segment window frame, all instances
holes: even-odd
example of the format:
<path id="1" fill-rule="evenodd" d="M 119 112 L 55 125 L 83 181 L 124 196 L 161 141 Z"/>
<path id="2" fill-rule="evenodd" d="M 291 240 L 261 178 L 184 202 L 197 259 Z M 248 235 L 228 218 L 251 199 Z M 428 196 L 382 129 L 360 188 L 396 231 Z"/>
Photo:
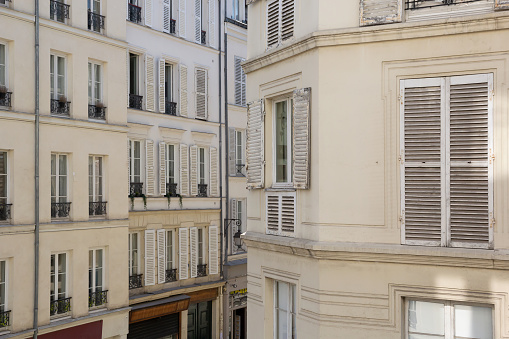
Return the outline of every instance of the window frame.
<path id="1" fill-rule="evenodd" d="M 197 230 L 197 265 L 203 265 L 207 264 L 206 251 L 206 245 L 205 228 L 203 227 L 198 227 Z M 200 240 L 201 237 L 201 242 Z"/>
<path id="2" fill-rule="evenodd" d="M 51 166 L 51 183 L 55 177 L 55 193 L 58 194 L 54 196 L 52 191 L 51 194 L 51 203 L 65 203 L 69 202 L 69 159 L 68 154 L 64 153 L 51 153 L 51 161 L 55 156 L 55 169 L 56 173 L 53 175 L 53 166 Z M 65 196 L 60 196 L 60 176 L 65 176 L 65 186 L 66 184 L 65 192 Z M 65 167 L 65 175 L 61 175 L 60 162 L 60 157 L 64 155 L 66 164 Z M 63 197 L 65 201 L 60 201 Z M 50 185 L 53 186 L 53 184 Z"/>
<path id="3" fill-rule="evenodd" d="M 9 152 L 5 150 L 0 150 L 0 153 L 4 153 L 5 155 L 5 160 L 6 164 L 5 169 L 5 173 L 0 173 L 0 176 L 4 176 L 5 178 L 5 195 L 4 197 L 0 196 L 0 204 L 2 200 L 5 200 L 5 204 L 9 204 L 9 200 L 10 196 L 9 191 L 10 187 L 9 182 L 10 175 L 9 162 Z"/>
<path id="4" fill-rule="evenodd" d="M 138 275 L 143 273 L 139 273 L 141 269 L 140 266 L 140 233 L 138 232 L 133 232 L 129 234 L 128 238 L 129 237 L 128 241 L 129 245 L 128 247 L 129 263 L 128 267 L 129 271 L 129 276 Z M 134 266 L 131 264 L 134 262 L 133 258 L 133 254 L 134 250 L 132 247 L 133 242 L 133 238 L 136 238 L 136 261 L 136 267 L 135 265 L 136 270 L 133 270 Z"/>
<path id="5" fill-rule="evenodd" d="M 235 129 L 235 164 L 236 166 L 240 165 L 244 165 L 244 168 L 241 170 L 244 175 L 245 166 L 246 162 L 245 157 L 245 130 L 237 129 Z M 236 168 L 236 174 L 238 174 L 238 170 Z"/>
<path id="6" fill-rule="evenodd" d="M 105 256 L 106 252 L 104 248 L 89 248 L 89 278 L 91 272 L 92 274 L 92 286 L 90 286 L 90 279 L 89 282 L 89 294 L 96 292 L 101 292 L 106 290 L 105 285 Z M 96 260 L 98 251 L 102 251 L 101 266 L 100 268 L 101 272 L 101 285 L 99 290 L 97 289 L 98 287 L 96 284 L 96 272 L 98 268 L 96 265 L 98 260 Z M 92 268 L 90 265 L 90 252 L 92 252 Z"/>
<path id="7" fill-rule="evenodd" d="M 50 255 L 55 257 L 55 273 L 51 273 L 51 257 L 50 260 L 50 301 L 60 300 L 59 296 L 58 287 L 58 280 L 60 273 L 57 273 L 59 260 L 59 255 L 65 255 L 65 270 L 64 274 L 65 278 L 65 286 L 64 297 L 61 299 L 69 298 L 69 256 L 67 252 L 57 252 Z M 51 277 L 54 276 L 54 288 L 55 288 L 53 296 L 55 298 L 52 298 L 51 289 Z"/>
<path id="8" fill-rule="evenodd" d="M 88 89 L 89 91 L 88 104 L 96 106 L 98 102 L 104 104 L 103 95 L 103 67 L 102 63 L 91 61 L 89 59 L 88 64 L 89 69 Z M 97 66 L 99 69 L 99 81 L 96 80 L 96 74 L 95 70 Z M 99 93 L 97 98 L 95 91 L 97 84 L 99 84 Z M 92 72 L 90 72 L 90 67 L 92 68 Z M 92 0 L 90 1 L 96 1 Z M 92 76 L 92 78 L 89 77 Z"/>
<path id="9" fill-rule="evenodd" d="M 129 93 L 127 94 L 134 94 L 132 95 L 142 96 L 141 93 L 142 93 L 141 86 L 141 65 L 140 58 L 141 60 L 141 55 L 132 51 L 128 51 L 129 55 L 129 70 L 128 75 Z M 133 77 L 131 74 L 131 61 L 134 56 L 137 64 L 134 67 L 135 73 L 135 77 L 134 84 L 131 84 L 132 79 Z M 134 88 L 136 93 L 132 93 L 130 89 Z"/>
<path id="10" fill-rule="evenodd" d="M 106 202 L 105 195 L 105 188 L 104 161 L 104 157 L 96 155 L 89 155 L 89 197 L 89 202 Z M 100 200 L 96 190 L 96 182 L 98 177 L 102 179 L 100 183 L 100 191 L 101 189 Z M 95 164 L 96 160 L 99 160 L 100 168 L 101 175 L 99 176 L 95 173 Z M 92 184 L 90 187 L 90 180 L 92 180 Z M 92 192 L 90 192 L 90 188 L 92 188 Z M 90 165 L 92 165 L 92 168 L 90 168 Z M 90 172 L 90 169 L 92 169 L 92 172 Z M 93 200 L 90 200 L 91 196 Z"/>
<path id="11" fill-rule="evenodd" d="M 171 163 L 168 155 L 170 154 L 170 146 L 173 147 L 173 168 L 174 174 L 173 183 L 177 183 L 177 191 L 178 193 L 180 189 L 179 185 L 180 187 L 179 176 L 180 178 L 179 171 L 180 167 L 179 158 L 180 153 L 179 152 L 179 145 L 177 144 L 173 144 L 169 143 L 171 144 L 165 144 L 165 171 L 166 169 L 165 178 L 165 183 L 170 183 L 169 178 L 170 180 L 169 173 L 170 167 L 170 163 Z"/>
<path id="12" fill-rule="evenodd" d="M 165 90 L 165 101 L 178 103 L 176 99 L 178 95 L 177 96 L 176 83 L 176 64 L 169 62 L 168 63 L 165 59 L 165 70 L 164 74 L 165 80 L 164 78 Z M 167 72 L 167 68 L 170 68 L 170 79 L 168 80 Z M 169 91 L 168 90 L 168 83 L 171 87 Z M 167 96 L 168 94 L 170 97 L 169 99 Z"/>
<path id="13" fill-rule="evenodd" d="M 144 156 L 143 148 L 142 145 L 144 144 L 142 140 L 138 139 L 129 139 L 129 160 L 130 164 L 129 168 L 130 170 L 129 175 L 129 179 L 130 183 L 144 183 L 144 169 L 143 171 L 144 164 L 143 160 Z M 139 159 L 134 157 L 135 151 L 134 145 L 139 142 L 140 151 L 139 162 L 140 160 L 139 173 L 140 174 L 138 174 L 140 178 L 138 182 L 134 181 L 134 177 L 138 175 L 134 174 L 135 168 L 134 163 L 136 162 L 134 161 Z M 145 190 L 145 187 L 143 187 L 143 190 Z"/>
<path id="14" fill-rule="evenodd" d="M 0 40 L 0 46 L 3 46 L 4 60 L 4 64 L 0 64 L 0 68 L 1 67 L 3 66 L 4 72 L 4 79 L 0 79 L 0 86 L 5 86 L 8 90 L 9 86 L 8 87 L 9 83 L 8 78 L 9 80 L 8 69 L 9 62 L 8 57 L 8 44 L 2 40 Z"/>
<path id="15" fill-rule="evenodd" d="M 272 107 L 273 108 L 272 131 L 272 148 L 273 150 L 272 155 L 273 167 L 272 169 L 273 181 L 272 188 L 293 188 L 293 128 L 292 124 L 293 112 L 293 97 L 288 97 L 283 99 L 274 100 Z M 287 130 L 286 136 L 287 148 L 287 168 L 286 173 L 288 179 L 284 182 L 277 182 L 277 148 L 276 142 L 277 132 L 276 128 L 277 124 L 277 103 L 286 102 L 287 110 L 286 126 Z"/>
<path id="16" fill-rule="evenodd" d="M 296 338 L 296 333 L 293 332 L 294 327 L 296 332 L 296 327 L 297 309 L 296 304 L 296 285 L 285 281 L 278 280 L 274 280 L 273 287 L 274 294 L 273 303 L 273 323 L 274 339 L 279 339 Z M 278 287 L 279 284 L 284 284 L 288 285 L 288 303 L 286 312 L 287 312 L 287 338 L 280 338 L 278 333 L 279 327 L 278 328 L 279 311 L 278 313 L 279 308 Z"/>
<path id="17" fill-rule="evenodd" d="M 209 173 L 208 168 L 209 160 L 207 154 L 207 147 L 198 146 L 197 155 L 197 177 L 198 185 L 203 184 L 208 185 L 209 183 L 208 176 Z M 203 153 L 203 163 L 201 160 L 202 151 Z M 202 163 L 203 165 L 203 171 L 201 168 Z M 207 192 L 209 189 L 209 187 L 207 187 Z"/>
<path id="18" fill-rule="evenodd" d="M 165 232 L 165 266 L 166 270 L 175 269 L 177 264 L 176 255 L 175 230 L 173 229 L 167 229 Z M 170 255 L 168 254 L 171 254 L 171 261 L 170 259 Z"/>
<path id="19" fill-rule="evenodd" d="M 50 95 L 51 99 L 56 100 L 60 100 L 60 96 L 65 96 L 67 103 L 69 100 L 68 95 L 67 90 L 68 92 L 68 85 L 67 80 L 68 76 L 67 65 L 67 58 L 65 55 L 54 52 L 50 54 Z M 58 77 L 60 76 L 58 73 L 58 63 L 59 57 L 63 59 L 64 66 L 63 83 L 63 94 L 58 94 Z M 53 95 L 51 95 L 52 85 L 51 87 L 52 81 L 54 85 L 53 90 Z M 51 64 L 53 67 L 53 75 L 51 72 Z"/>
<path id="20" fill-rule="evenodd" d="M 9 307 L 9 298 L 8 294 L 9 290 L 9 279 L 8 268 L 9 270 L 8 260 L 0 260 L 0 291 L 3 287 L 3 293 L 4 294 L 0 293 L 4 297 L 3 304 L 1 298 L 0 301 L 0 312 L 4 312 L 9 310 L 8 305 Z M 3 268 L 4 279 L 2 282 L 2 269 Z"/>

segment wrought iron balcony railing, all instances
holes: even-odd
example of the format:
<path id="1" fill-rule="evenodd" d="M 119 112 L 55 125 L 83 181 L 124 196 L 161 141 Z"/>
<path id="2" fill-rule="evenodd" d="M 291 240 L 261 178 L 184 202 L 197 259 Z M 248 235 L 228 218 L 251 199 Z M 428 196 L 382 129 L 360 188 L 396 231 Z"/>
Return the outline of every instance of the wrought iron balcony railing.
<path id="1" fill-rule="evenodd" d="M 53 114 L 70 116 L 70 106 L 71 102 L 64 101 L 55 99 L 51 99 L 51 113 Z"/>
<path id="2" fill-rule="evenodd" d="M 130 185 L 130 196 L 138 197 L 143 195 L 143 183 L 135 183 L 131 182 Z"/>
<path id="3" fill-rule="evenodd" d="M 447 6 L 451 5 L 468 3 L 482 1 L 480 0 L 425 0 L 406 0 L 405 3 L 405 8 L 408 10 L 412 10 L 442 6 Z"/>
<path id="4" fill-rule="evenodd" d="M 52 20 L 55 20 L 63 23 L 65 20 L 70 18 L 69 14 L 70 10 L 70 5 L 69 5 L 57 0 L 50 0 L 50 16 Z"/>
<path id="5" fill-rule="evenodd" d="M 198 184 L 198 197 L 207 197 L 207 184 Z"/>
<path id="6" fill-rule="evenodd" d="M 176 20 L 172 19 L 170 19 L 170 33 L 175 34 L 176 32 Z"/>
<path id="7" fill-rule="evenodd" d="M 64 298 L 50 301 L 50 316 L 52 316 L 58 314 L 63 314 L 71 311 L 71 297 L 67 298 Z"/>
<path id="8" fill-rule="evenodd" d="M 141 110 L 142 108 L 143 96 L 138 95 L 134 94 L 129 94 L 129 108 L 132 108 Z"/>
<path id="9" fill-rule="evenodd" d="M 71 202 L 61 202 L 57 203 L 51 203 L 51 217 L 54 218 L 62 218 L 69 217 L 70 208 Z"/>
<path id="10" fill-rule="evenodd" d="M 107 202 L 104 202 L 101 201 L 97 202 L 89 202 L 89 216 L 101 216 L 106 215 L 106 212 Z"/>
<path id="11" fill-rule="evenodd" d="M 12 204 L 0 204 L 0 221 L 5 221 L 10 219 L 11 217 L 11 210 Z"/>
<path id="12" fill-rule="evenodd" d="M 198 265 L 197 266 L 197 277 L 202 277 L 207 276 L 207 265 L 205 264 L 200 264 Z"/>
<path id="13" fill-rule="evenodd" d="M 0 0 L 0 4 L 5 4 L 7 2 L 11 2 L 11 0 Z"/>
<path id="14" fill-rule="evenodd" d="M 204 44 L 205 46 L 206 42 L 206 31 L 202 30 L 201 33 L 201 44 Z"/>
<path id="15" fill-rule="evenodd" d="M 0 93 L 0 106 L 11 107 L 11 100 L 12 92 L 7 92 L 3 93 Z"/>
<path id="16" fill-rule="evenodd" d="M 105 16 L 95 13 L 89 10 L 88 13 L 88 29 L 97 32 L 101 33 L 101 30 L 105 28 Z"/>
<path id="17" fill-rule="evenodd" d="M 172 282 L 177 281 L 177 269 L 167 269 L 165 273 L 165 282 Z"/>
<path id="18" fill-rule="evenodd" d="M 93 292 L 89 294 L 89 308 L 105 305 L 107 302 L 107 292 L 109 291 L 105 290 L 107 291 L 99 291 Z"/>
<path id="19" fill-rule="evenodd" d="M 133 275 L 129 277 L 129 289 L 133 289 L 142 287 L 142 274 L 136 274 L 138 275 Z"/>
<path id="20" fill-rule="evenodd" d="M 177 195 L 177 183 L 166 183 L 166 194 L 171 197 L 176 197 Z"/>
<path id="21" fill-rule="evenodd" d="M 10 314 L 11 310 L 7 311 L 0 312 L 0 329 L 1 329 L 10 325 Z"/>
<path id="22" fill-rule="evenodd" d="M 136 23 L 140 23 L 142 21 L 141 8 L 141 7 L 128 3 L 128 15 L 129 21 Z"/>
<path id="23" fill-rule="evenodd" d="M 89 103 L 88 108 L 88 117 L 91 119 L 105 120 L 106 108 L 106 107 L 95 105 L 90 105 Z"/>
<path id="24" fill-rule="evenodd" d="M 235 165 L 236 167 L 236 175 L 239 176 L 245 176 L 244 171 L 243 171 L 245 167 L 245 164 L 237 164 Z"/>
<path id="25" fill-rule="evenodd" d="M 177 103 L 173 102 L 165 101 L 165 113 L 167 114 L 176 116 L 177 112 Z"/>

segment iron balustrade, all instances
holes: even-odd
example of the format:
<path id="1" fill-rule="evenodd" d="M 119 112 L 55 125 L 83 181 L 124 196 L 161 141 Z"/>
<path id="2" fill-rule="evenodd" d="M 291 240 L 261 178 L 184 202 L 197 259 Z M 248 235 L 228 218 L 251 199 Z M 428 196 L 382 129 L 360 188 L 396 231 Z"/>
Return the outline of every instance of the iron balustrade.
<path id="1" fill-rule="evenodd" d="M 0 106 L 11 107 L 11 100 L 12 92 L 7 92 L 3 93 L 0 93 Z"/>
<path id="2" fill-rule="evenodd" d="M 51 99 L 51 113 L 53 114 L 70 116 L 70 106 L 71 102 L 63 101 L 56 99 Z"/>
<path id="3" fill-rule="evenodd" d="M 143 195 L 143 183 L 135 183 L 131 182 L 130 185 L 130 196 L 135 197 L 139 197 Z"/>
<path id="4" fill-rule="evenodd" d="M 106 107 L 95 105 L 90 105 L 89 103 L 88 108 L 88 117 L 91 119 L 105 120 L 106 108 Z"/>
<path id="5" fill-rule="evenodd" d="M 165 114 L 173 115 L 176 116 L 177 110 L 177 103 L 173 102 L 165 101 Z"/>
<path id="6" fill-rule="evenodd" d="M 54 218 L 60 218 L 69 217 L 70 208 L 71 202 L 61 202 L 57 203 L 51 203 L 51 217 Z"/>
<path id="7" fill-rule="evenodd" d="M 172 19 L 170 19 L 170 33 L 175 34 L 176 32 L 176 20 Z"/>
<path id="8" fill-rule="evenodd" d="M 165 273 L 165 282 L 172 282 L 177 281 L 177 269 L 167 269 Z"/>
<path id="9" fill-rule="evenodd" d="M 0 204 L 0 221 L 5 221 L 10 219 L 11 217 L 11 210 L 12 204 Z"/>
<path id="10" fill-rule="evenodd" d="M 129 21 L 136 23 L 140 23 L 142 20 L 141 9 L 142 8 L 133 4 L 129 3 L 128 6 L 128 15 Z"/>
<path id="11" fill-rule="evenodd" d="M 198 184 L 198 197 L 207 197 L 207 184 Z"/>
<path id="12" fill-rule="evenodd" d="M 129 94 L 129 108 L 132 108 L 142 110 L 142 108 L 143 96 L 138 95 L 134 94 Z"/>
<path id="13" fill-rule="evenodd" d="M 135 274 L 137 275 L 133 275 L 129 276 L 129 289 L 133 289 L 142 287 L 142 274 Z"/>
<path id="14" fill-rule="evenodd" d="M 106 210 L 107 202 L 104 202 L 101 201 L 97 202 L 89 202 L 89 216 L 99 216 L 106 215 Z"/>
<path id="15" fill-rule="evenodd" d="M 238 164 L 234 165 L 236 166 L 236 175 L 239 176 L 245 176 L 244 172 L 243 171 L 244 167 L 245 169 L 245 164 Z"/>
<path id="16" fill-rule="evenodd" d="M 6 327 L 10 325 L 10 314 L 11 310 L 7 311 L 0 312 L 0 329 L 4 327 Z"/>
<path id="17" fill-rule="evenodd" d="M 0 0 L 0 4 L 5 4 L 7 2 L 11 2 L 11 0 Z"/>
<path id="18" fill-rule="evenodd" d="M 70 5 L 64 3 L 60 1 L 54 0 L 50 0 L 50 15 L 51 19 L 61 22 L 65 22 L 65 19 L 69 19 Z"/>
<path id="19" fill-rule="evenodd" d="M 95 13 L 89 10 L 88 13 L 88 29 L 96 32 L 100 32 L 102 31 L 100 30 L 105 28 L 105 16 Z"/>
<path id="20" fill-rule="evenodd" d="M 89 294 L 89 308 L 105 305 L 107 302 L 107 290 L 103 291 L 98 291 L 90 293 Z"/>
<path id="21" fill-rule="evenodd" d="M 166 194 L 171 197 L 176 197 L 177 195 L 177 183 L 166 183 Z"/>
<path id="22" fill-rule="evenodd" d="M 63 314 L 71 311 L 71 297 L 67 298 L 64 298 L 50 301 L 50 316 L 52 316 L 58 314 Z"/>
<path id="23" fill-rule="evenodd" d="M 202 30 L 201 33 L 201 44 L 206 44 L 206 31 Z"/>
<path id="24" fill-rule="evenodd" d="M 207 264 L 198 264 L 197 267 L 197 277 L 202 277 L 207 276 Z"/>
<path id="25" fill-rule="evenodd" d="M 468 3 L 482 1 L 480 0 L 437 0 L 406 0 L 405 3 L 405 8 L 408 10 L 412 10 L 442 6 L 447 6 L 451 5 Z"/>

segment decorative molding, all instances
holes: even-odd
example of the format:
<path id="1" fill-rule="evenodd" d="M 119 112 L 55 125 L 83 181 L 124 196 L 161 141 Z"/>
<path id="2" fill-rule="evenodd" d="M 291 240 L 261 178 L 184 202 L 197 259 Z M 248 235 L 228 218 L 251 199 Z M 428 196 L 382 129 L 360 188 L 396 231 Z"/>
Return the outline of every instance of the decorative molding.
<path id="1" fill-rule="evenodd" d="M 149 124 L 132 123 L 128 122 L 127 125 L 129 129 L 128 132 L 128 138 L 136 138 L 147 139 L 149 130 L 154 126 Z"/>
<path id="2" fill-rule="evenodd" d="M 182 141 L 182 137 L 186 130 L 162 126 L 159 126 L 159 132 L 165 143 L 181 143 Z"/>
<path id="3" fill-rule="evenodd" d="M 217 135 L 214 133 L 195 131 L 191 131 L 191 135 L 192 135 L 194 141 L 199 145 L 207 145 L 205 146 L 211 145 L 213 138 Z"/>

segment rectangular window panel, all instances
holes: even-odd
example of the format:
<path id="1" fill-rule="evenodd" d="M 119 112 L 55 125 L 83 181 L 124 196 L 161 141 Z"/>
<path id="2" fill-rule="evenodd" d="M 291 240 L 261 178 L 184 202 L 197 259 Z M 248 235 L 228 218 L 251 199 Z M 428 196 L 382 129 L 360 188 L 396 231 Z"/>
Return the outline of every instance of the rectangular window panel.
<path id="1" fill-rule="evenodd" d="M 130 94 L 134 94 L 137 95 L 138 93 L 138 56 L 134 54 L 130 53 L 129 56 L 129 84 Z"/>
<path id="2" fill-rule="evenodd" d="M 141 142 L 137 141 L 131 140 L 129 144 L 130 144 L 130 172 L 131 170 L 130 177 L 130 181 L 133 183 L 138 183 L 142 182 L 141 179 Z"/>
<path id="3" fill-rule="evenodd" d="M 175 146 L 173 145 L 168 145 L 167 148 L 167 158 L 166 156 L 167 162 L 167 169 L 168 183 L 175 183 L 176 181 L 176 176 L 175 178 L 176 173 L 175 162 Z"/>
<path id="4" fill-rule="evenodd" d="M 67 292 L 67 260 L 66 253 L 60 253 L 51 255 L 51 264 L 50 291 L 50 299 L 53 300 L 63 299 L 66 298 Z"/>
<path id="5" fill-rule="evenodd" d="M 285 101 L 277 102 L 275 106 L 275 146 L 274 150 L 275 154 L 275 161 L 276 183 L 287 183 L 291 181 L 291 162 L 290 158 L 291 154 L 291 117 L 289 109 L 291 102 L 287 100 Z"/>
<path id="6" fill-rule="evenodd" d="M 277 339 L 288 339 L 296 337 L 295 326 L 295 285 L 279 281 L 275 281 L 274 288 L 274 326 L 275 324 L 274 334 Z"/>
<path id="7" fill-rule="evenodd" d="M 60 203 L 67 202 L 67 155 L 57 154 L 51 154 L 51 203 Z"/>
<path id="8" fill-rule="evenodd" d="M 89 293 L 98 292 L 103 290 L 103 250 L 101 249 L 89 250 Z"/>
<path id="9" fill-rule="evenodd" d="M 165 100 L 168 102 L 173 102 L 173 69 L 172 65 L 166 64 L 165 69 Z"/>
<path id="10" fill-rule="evenodd" d="M 199 176 L 200 184 L 205 184 L 205 149 L 203 148 L 199 148 Z"/>
<path id="11" fill-rule="evenodd" d="M 198 231 L 198 265 L 200 265 L 204 264 L 204 259 L 203 252 L 204 248 L 203 239 L 203 229 L 199 228 Z"/>
<path id="12" fill-rule="evenodd" d="M 6 307 L 6 262 L 4 261 L 0 261 L 0 312 L 3 312 L 7 310 Z"/>
<path id="13" fill-rule="evenodd" d="M 166 268 L 167 270 L 175 268 L 174 267 L 174 256 L 173 252 L 174 248 L 173 239 L 173 231 L 169 230 L 166 233 Z"/>
<path id="14" fill-rule="evenodd" d="M 138 274 L 138 234 L 136 233 L 133 233 L 129 234 L 129 273 L 130 275 L 134 275 Z"/>
<path id="15" fill-rule="evenodd" d="M 6 50 L 5 45 L 1 44 L 0 45 L 0 86 L 6 86 Z"/>
<path id="16" fill-rule="evenodd" d="M 1 152 L 0 150 L 0 204 L 6 204 L 7 202 L 7 152 Z"/>
<path id="17" fill-rule="evenodd" d="M 461 305 L 454 305 L 455 333 L 456 338 L 483 339 L 489 339 L 493 338 L 492 308 L 475 306 Z"/>

